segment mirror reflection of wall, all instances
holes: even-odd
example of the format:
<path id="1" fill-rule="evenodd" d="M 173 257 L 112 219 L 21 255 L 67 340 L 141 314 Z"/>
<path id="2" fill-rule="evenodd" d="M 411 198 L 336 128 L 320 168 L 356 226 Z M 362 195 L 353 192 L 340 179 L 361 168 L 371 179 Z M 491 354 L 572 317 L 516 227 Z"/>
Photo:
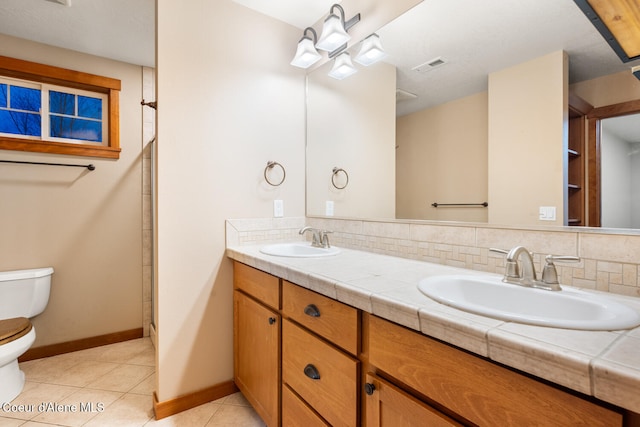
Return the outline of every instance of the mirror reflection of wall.
<path id="1" fill-rule="evenodd" d="M 327 76 L 332 63 L 327 63 L 307 76 L 307 149 L 306 153 L 307 185 L 307 215 L 357 217 L 395 218 L 395 96 L 396 78 L 395 67 L 382 62 L 366 68 L 360 68 L 357 74 L 343 80 L 337 80 Z M 350 178 L 345 188 L 337 188 L 332 183 L 332 172 L 335 167 L 344 169 Z M 327 202 L 332 206 L 328 211 Z"/>
<path id="2" fill-rule="evenodd" d="M 601 120 L 601 182 L 602 188 L 601 211 L 601 222 L 603 227 L 616 228 L 640 228 L 640 114 L 636 114 Z"/>
<path id="3" fill-rule="evenodd" d="M 362 175 L 340 159 L 351 150 L 346 144 L 356 144 L 357 164 L 367 164 L 370 151 L 363 142 L 373 136 L 358 137 L 353 132 L 356 119 L 365 119 L 372 128 L 381 129 L 380 124 L 352 111 L 341 123 L 334 107 L 318 107 L 308 97 L 307 184 L 307 215 L 326 216 L 325 201 L 332 196 L 336 200 L 334 216 L 366 219 L 389 218 L 391 210 L 368 209 L 368 206 L 394 205 L 396 218 L 480 222 L 501 225 L 580 225 L 601 226 L 585 222 L 597 215 L 581 215 L 581 223 L 574 222 L 568 202 L 574 184 L 568 182 L 568 94 L 577 95 L 595 109 L 640 99 L 640 82 L 628 71 L 635 63 L 622 63 L 579 8 L 572 1 L 542 0 L 513 7 L 501 1 L 474 2 L 470 0 L 435 0 L 422 3 L 377 31 L 388 54 L 387 63 L 396 67 L 397 88 L 420 95 L 395 104 L 397 139 L 384 146 L 396 145 L 395 152 L 384 154 L 396 162 L 394 166 L 378 169 L 381 174 L 396 169 L 395 201 L 389 202 L 391 191 L 383 191 L 375 176 Z M 330 189 L 330 171 L 335 166 L 348 169 L 351 180 L 347 191 L 337 192 Z M 432 203 L 479 203 L 488 201 L 489 207 L 433 209 Z M 433 58 L 442 58 L 444 65 L 422 72 L 417 64 L 430 63 Z M 345 88 L 358 85 L 363 73 L 359 72 L 339 83 Z M 315 185 L 317 165 L 323 156 L 327 158 L 320 175 L 321 186 Z M 555 217 L 541 218 L 540 207 L 554 207 Z M 583 214 L 589 207 L 586 184 L 581 192 Z M 327 71 L 315 70 L 308 75 L 309 92 L 316 75 Z M 324 129 L 320 138 L 313 130 L 330 123 L 332 131 Z M 356 183 L 372 182 L 373 187 L 356 189 Z M 590 156 L 580 152 L 580 160 L 585 166 Z M 441 19 L 448 16 L 456 16 L 465 22 L 461 27 L 459 20 Z M 338 133 L 346 129 L 351 136 L 345 139 Z M 387 198 L 377 205 L 374 197 Z M 491 42 L 481 42 L 486 35 Z"/>
<path id="4" fill-rule="evenodd" d="M 488 222 L 488 209 L 477 206 L 433 208 L 432 203 L 450 204 L 484 203 L 488 197 L 487 160 L 488 150 L 488 122 L 487 93 L 483 92 L 478 94 L 397 118 L 396 152 L 396 180 L 397 192 L 396 213 L 398 219 L 419 219 L 482 222 Z"/>

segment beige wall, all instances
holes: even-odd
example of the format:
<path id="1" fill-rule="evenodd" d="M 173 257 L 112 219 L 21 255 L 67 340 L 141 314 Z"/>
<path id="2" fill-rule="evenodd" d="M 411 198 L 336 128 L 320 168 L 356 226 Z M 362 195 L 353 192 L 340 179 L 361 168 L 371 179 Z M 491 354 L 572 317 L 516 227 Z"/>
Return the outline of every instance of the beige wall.
<path id="1" fill-rule="evenodd" d="M 489 196 L 489 222 L 495 224 L 546 225 L 562 225 L 564 221 L 564 196 L 566 189 L 566 165 L 568 81 L 568 60 L 565 52 L 559 51 L 489 75 L 489 152 L 488 156 Z M 539 210 L 540 206 L 556 206 L 556 221 L 539 221 Z"/>
<path id="2" fill-rule="evenodd" d="M 488 120 L 487 93 L 483 92 L 398 118 L 397 123 L 396 149 L 397 218 L 487 222 L 488 212 L 486 208 L 467 207 L 463 208 L 433 208 L 431 203 L 481 203 L 487 201 L 487 161 L 488 139 L 487 126 Z"/>
<path id="3" fill-rule="evenodd" d="M 591 104 L 594 107 L 600 107 L 640 99 L 640 80 L 633 76 L 630 71 L 625 71 L 582 82 L 577 83 L 570 85 L 570 92 L 575 94 Z"/>
<path id="4" fill-rule="evenodd" d="M 185 7 L 181 2 L 157 0 L 158 137 L 157 152 L 157 286 L 158 290 L 157 395 L 161 402 L 229 380 L 233 377 L 232 342 L 232 263 L 224 257 L 225 218 L 273 216 L 273 199 L 284 200 L 285 217 L 303 216 L 305 208 L 305 95 L 304 72 L 289 65 L 302 31 L 226 0 L 215 1 L 195 0 Z M 286 169 L 286 180 L 280 187 L 271 187 L 264 182 L 263 171 L 269 160 L 280 162 Z M 381 11 L 398 9 L 398 4 L 379 5 L 374 0 L 358 0 L 373 22 Z M 345 6 L 349 18 L 355 12 L 350 1 Z M 405 0 L 402 7 L 415 4 L 416 0 Z M 365 24 L 356 31 L 368 31 Z"/>
<path id="5" fill-rule="evenodd" d="M 289 65 L 302 31 L 228 1 L 192 1 L 187 8 L 181 2 L 158 0 L 157 5 L 157 80 L 158 110 L 157 167 L 157 286 L 158 290 L 157 361 L 157 394 L 160 402 L 231 380 L 233 376 L 232 315 L 232 264 L 225 256 L 225 219 L 236 217 L 272 217 L 274 199 L 284 200 L 284 216 L 304 216 L 304 71 Z M 268 161 L 277 161 L 286 168 L 286 181 L 277 188 L 264 183 L 263 172 Z"/>
<path id="6" fill-rule="evenodd" d="M 142 211 L 141 180 L 142 156 L 141 67 L 113 61 L 0 35 L 0 55 L 116 78 L 123 82 L 120 97 L 120 139 L 122 151 L 119 161 L 59 155 L 0 151 L 1 159 L 84 164 L 93 163 L 97 169 L 91 172 L 78 168 L 2 164 L 0 168 L 0 222 L 3 226 L 0 241 L 0 270 L 51 266 L 55 268 L 50 300 L 45 312 L 34 320 L 37 336 L 35 347 L 142 327 Z"/>
<path id="7" fill-rule="evenodd" d="M 357 67 L 359 72 L 342 80 L 333 79 L 327 75 L 333 64 L 329 63 L 309 74 L 307 89 L 307 215 L 325 215 L 325 201 L 333 201 L 335 217 L 360 217 L 395 218 L 395 105 L 396 71 L 394 66 L 384 63 L 379 63 L 369 67 Z M 332 172 L 334 167 L 343 168 L 349 176 L 348 184 L 342 172 L 334 180 L 338 187 L 346 185 L 344 189 L 336 189 L 332 183 Z"/>

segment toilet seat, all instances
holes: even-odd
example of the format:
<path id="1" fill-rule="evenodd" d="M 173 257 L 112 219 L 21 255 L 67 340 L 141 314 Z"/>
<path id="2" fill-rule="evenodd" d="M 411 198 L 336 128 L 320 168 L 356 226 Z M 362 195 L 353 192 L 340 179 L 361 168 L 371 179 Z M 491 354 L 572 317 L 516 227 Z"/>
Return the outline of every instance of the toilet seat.
<path id="1" fill-rule="evenodd" d="M 33 327 L 29 319 L 22 317 L 0 320 L 0 346 L 16 340 L 24 336 L 30 332 Z"/>

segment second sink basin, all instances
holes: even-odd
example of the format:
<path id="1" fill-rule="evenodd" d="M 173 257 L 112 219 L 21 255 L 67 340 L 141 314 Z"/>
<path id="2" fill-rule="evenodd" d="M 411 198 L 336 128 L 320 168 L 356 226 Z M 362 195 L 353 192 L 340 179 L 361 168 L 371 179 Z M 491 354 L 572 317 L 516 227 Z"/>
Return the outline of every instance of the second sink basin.
<path id="1" fill-rule="evenodd" d="M 269 255 L 285 257 L 324 257 L 338 254 L 341 250 L 335 247 L 322 248 L 311 246 L 311 244 L 307 242 L 295 242 L 293 243 L 282 243 L 266 245 L 260 248 L 260 252 Z"/>
<path id="2" fill-rule="evenodd" d="M 491 276 L 453 275 L 429 277 L 420 281 L 418 287 L 421 292 L 436 301 L 462 310 L 506 321 L 552 327 L 585 330 L 609 330 L 628 329 L 640 325 L 640 313 L 628 306 L 603 296 L 573 289 L 564 288 L 560 291 L 550 291 L 503 283 L 500 278 Z"/>

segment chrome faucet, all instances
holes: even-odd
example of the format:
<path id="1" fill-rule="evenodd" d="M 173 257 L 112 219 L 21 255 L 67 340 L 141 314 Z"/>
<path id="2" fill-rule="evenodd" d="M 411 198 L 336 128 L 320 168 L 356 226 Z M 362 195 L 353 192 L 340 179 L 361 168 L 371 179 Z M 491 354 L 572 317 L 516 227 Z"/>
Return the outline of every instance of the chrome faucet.
<path id="1" fill-rule="evenodd" d="M 311 245 L 315 247 L 322 247 L 320 241 L 319 232 L 320 231 L 316 229 L 309 226 L 306 226 L 299 230 L 299 234 L 302 235 L 306 232 L 308 231 L 312 232 L 312 243 Z"/>
<path id="2" fill-rule="evenodd" d="M 529 287 L 537 288 L 554 291 L 560 291 L 561 289 L 557 276 L 557 272 L 553 261 L 568 261 L 575 262 L 580 260 L 580 258 L 571 256 L 559 256 L 549 255 L 545 257 L 546 264 L 543 270 L 541 281 L 537 279 L 532 253 L 522 246 L 516 246 L 509 251 L 491 248 L 491 251 L 507 254 L 506 259 L 505 273 L 503 282 Z"/>
<path id="3" fill-rule="evenodd" d="M 516 282 L 516 284 L 520 284 L 526 286 L 533 286 L 537 280 L 535 268 L 532 255 L 524 246 L 516 246 L 508 252 L 506 259 L 506 266 L 505 279 L 510 283 Z M 520 257 L 523 260 L 518 264 Z"/>
<path id="4" fill-rule="evenodd" d="M 312 241 L 311 246 L 315 247 L 324 248 L 329 248 L 330 246 L 328 234 L 333 232 L 331 231 L 325 230 L 321 230 L 307 226 L 306 226 L 299 230 L 299 234 L 302 235 L 308 231 L 312 232 Z"/>

